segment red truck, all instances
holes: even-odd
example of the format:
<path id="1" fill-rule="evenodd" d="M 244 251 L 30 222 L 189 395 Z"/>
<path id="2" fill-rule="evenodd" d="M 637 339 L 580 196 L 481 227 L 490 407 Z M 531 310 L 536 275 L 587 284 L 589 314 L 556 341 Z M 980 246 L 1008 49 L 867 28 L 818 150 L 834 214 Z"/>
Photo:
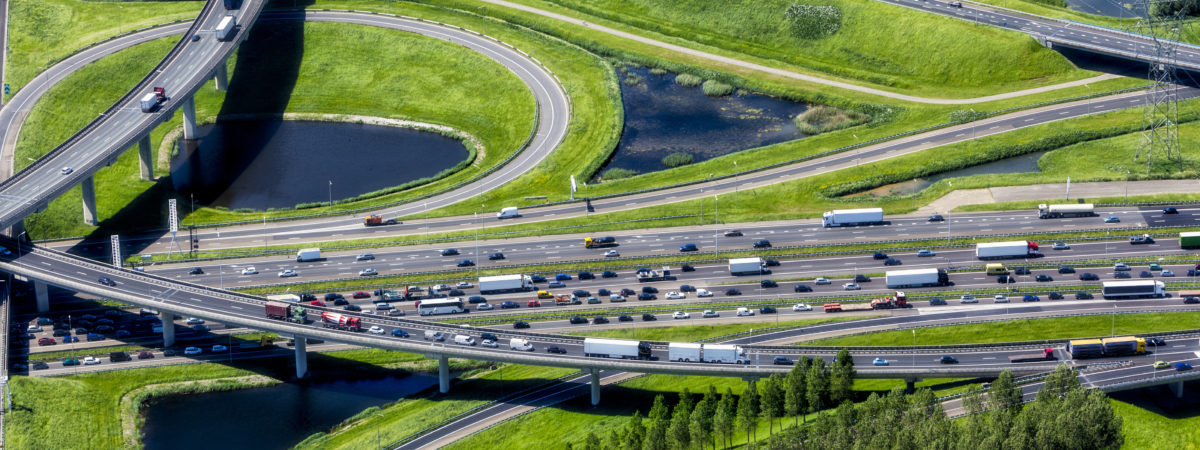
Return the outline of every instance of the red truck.
<path id="1" fill-rule="evenodd" d="M 307 312 L 305 307 L 295 304 L 276 301 L 268 301 L 265 305 L 265 315 L 269 318 L 279 320 L 283 320 L 298 323 L 307 323 Z"/>
<path id="2" fill-rule="evenodd" d="M 1009 357 L 1010 363 L 1028 362 L 1049 361 L 1056 359 L 1053 353 L 1053 349 L 1045 348 L 1039 352 L 1027 354 L 1013 355 Z"/>
<path id="3" fill-rule="evenodd" d="M 321 314 L 323 325 L 327 328 L 333 328 L 350 331 L 360 331 L 360 318 L 348 316 L 336 313 L 328 312 L 324 312 Z"/>

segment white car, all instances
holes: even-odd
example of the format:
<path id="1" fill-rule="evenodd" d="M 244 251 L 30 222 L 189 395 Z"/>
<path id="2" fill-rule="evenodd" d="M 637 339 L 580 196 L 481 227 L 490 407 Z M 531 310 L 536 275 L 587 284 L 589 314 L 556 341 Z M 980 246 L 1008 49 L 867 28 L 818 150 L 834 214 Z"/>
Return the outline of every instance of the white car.
<path id="1" fill-rule="evenodd" d="M 707 318 L 712 318 L 719 317 L 719 312 L 718 312 L 714 310 L 705 310 L 702 315 L 702 317 Z"/>
<path id="2" fill-rule="evenodd" d="M 291 269 L 286 269 L 279 272 L 278 276 L 282 278 L 291 277 L 295 277 L 298 275 L 296 271 Z"/>
<path id="3" fill-rule="evenodd" d="M 394 306 L 389 303 L 380 303 L 376 304 L 376 311 L 383 311 L 390 310 L 394 309 Z"/>
<path id="4" fill-rule="evenodd" d="M 201 354 L 203 350 L 198 347 L 187 347 L 184 351 L 184 355 L 194 355 Z"/>
<path id="5" fill-rule="evenodd" d="M 827 278 L 823 277 L 819 277 L 814 280 L 815 285 L 827 285 L 831 284 L 831 281 Z"/>
<path id="6" fill-rule="evenodd" d="M 858 284 L 854 282 L 849 282 L 851 283 L 847 283 L 843 284 L 843 289 L 846 290 L 859 290 L 862 288 Z"/>
<path id="7" fill-rule="evenodd" d="M 378 275 L 378 272 L 373 268 L 364 268 L 366 269 L 362 269 L 359 273 L 360 276 L 371 276 Z"/>
<path id="8" fill-rule="evenodd" d="M 443 291 L 447 291 L 451 289 L 451 287 L 445 284 L 438 284 L 431 287 L 431 290 L 438 292 Z"/>
<path id="9" fill-rule="evenodd" d="M 485 339 L 479 344 L 484 347 L 494 348 L 498 348 L 498 344 L 493 340 L 489 339 Z"/>
<path id="10" fill-rule="evenodd" d="M 487 303 L 482 303 L 477 305 L 477 310 L 482 311 L 493 310 L 494 306 Z"/>
<path id="11" fill-rule="evenodd" d="M 241 274 L 244 275 L 252 275 L 257 274 L 259 273 L 255 267 L 247 267 L 243 269 L 242 268 Z"/>
<path id="12" fill-rule="evenodd" d="M 680 292 L 675 291 L 671 291 L 666 294 L 666 299 L 685 299 L 687 295 Z"/>
<path id="13" fill-rule="evenodd" d="M 61 170 L 61 174 L 64 175 L 65 175 L 69 174 L 73 172 L 73 169 L 70 167 L 63 167 Z"/>
<path id="14" fill-rule="evenodd" d="M 456 287 L 460 289 L 466 289 L 473 288 L 474 286 L 471 282 L 465 281 L 461 281 L 456 284 Z"/>
<path id="15" fill-rule="evenodd" d="M 386 332 L 385 331 L 382 327 L 375 325 L 377 326 L 371 326 L 368 330 L 368 332 L 373 334 L 382 335 Z"/>
<path id="16" fill-rule="evenodd" d="M 672 315 L 673 319 L 690 319 L 690 314 L 686 312 L 678 311 Z"/>
<path id="17" fill-rule="evenodd" d="M 697 297 L 712 297 L 713 293 L 705 289 L 698 289 L 696 292 Z"/>
<path id="18" fill-rule="evenodd" d="M 360 312 L 362 314 L 371 315 L 375 315 L 377 314 L 376 311 L 369 309 L 365 309 Z"/>
<path id="19" fill-rule="evenodd" d="M 1009 303 L 1009 299 L 1006 296 L 1002 295 L 995 295 L 993 299 L 994 303 Z"/>
<path id="20" fill-rule="evenodd" d="M 43 328 L 37 325 L 29 325 L 26 329 L 27 334 L 28 333 L 38 333 L 43 331 Z"/>
<path id="21" fill-rule="evenodd" d="M 795 304 L 792 308 L 793 312 L 808 311 L 812 311 L 812 307 L 806 304 L 800 303 L 799 304 Z"/>
<path id="22" fill-rule="evenodd" d="M 202 319 L 196 318 L 189 318 L 185 321 L 187 325 L 192 325 L 203 324 L 206 322 Z"/>
<path id="23" fill-rule="evenodd" d="M 85 365 L 94 365 L 101 364 L 102 361 L 98 358 L 93 356 L 88 356 L 83 359 L 82 363 Z"/>
<path id="24" fill-rule="evenodd" d="M 369 253 L 365 253 L 356 256 L 356 261 L 361 261 L 374 260 L 375 258 L 373 254 Z"/>
<path id="25" fill-rule="evenodd" d="M 618 251 L 614 249 L 610 249 L 605 252 L 605 257 L 619 257 L 620 255 Z"/>
<path id="26" fill-rule="evenodd" d="M 962 295 L 960 298 L 960 303 L 978 303 L 978 299 L 973 296 L 974 295 L 967 294 L 966 295 Z"/>
<path id="27" fill-rule="evenodd" d="M 228 350 L 228 349 L 225 345 L 221 345 L 217 344 L 218 345 L 213 345 L 211 348 L 211 352 L 215 353 L 220 352 L 224 352 Z"/>
<path id="28" fill-rule="evenodd" d="M 1174 277 L 1175 275 L 1173 271 L 1167 269 L 1163 269 L 1165 270 L 1162 270 L 1160 276 L 1165 277 Z"/>

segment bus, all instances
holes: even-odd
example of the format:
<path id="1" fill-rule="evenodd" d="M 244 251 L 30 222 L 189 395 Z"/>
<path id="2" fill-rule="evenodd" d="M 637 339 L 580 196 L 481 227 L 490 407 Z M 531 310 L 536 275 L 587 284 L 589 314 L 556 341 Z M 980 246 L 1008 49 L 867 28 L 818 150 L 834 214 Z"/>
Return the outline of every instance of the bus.
<path id="1" fill-rule="evenodd" d="M 1134 281 L 1109 281 L 1103 282 L 1102 294 L 1104 298 L 1109 299 L 1132 298 L 1142 298 L 1147 297 L 1160 298 L 1166 296 L 1165 285 L 1162 281 L 1152 280 L 1138 280 Z"/>
<path id="2" fill-rule="evenodd" d="M 417 308 L 419 315 L 424 316 L 444 314 L 468 313 L 470 311 L 464 307 L 462 298 L 449 298 L 447 299 L 429 299 L 421 300 Z"/>

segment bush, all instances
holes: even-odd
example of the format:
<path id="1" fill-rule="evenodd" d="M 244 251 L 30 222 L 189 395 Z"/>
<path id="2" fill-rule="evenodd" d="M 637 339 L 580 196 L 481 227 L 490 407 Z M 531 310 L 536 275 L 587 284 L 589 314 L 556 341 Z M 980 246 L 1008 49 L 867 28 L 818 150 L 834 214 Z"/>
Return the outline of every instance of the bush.
<path id="1" fill-rule="evenodd" d="M 694 162 L 694 157 L 690 153 L 684 152 L 677 152 L 668 155 L 660 160 L 664 166 L 672 168 L 690 164 Z"/>
<path id="2" fill-rule="evenodd" d="M 1030 0 L 1033 2 L 1055 7 L 1065 8 L 1069 6 L 1065 0 Z"/>
<path id="3" fill-rule="evenodd" d="M 703 83 L 702 89 L 704 94 L 711 97 L 719 97 L 731 94 L 734 90 L 732 86 L 713 80 L 708 80 Z"/>
<path id="4" fill-rule="evenodd" d="M 687 87 L 692 87 L 699 86 L 703 80 L 699 77 L 694 75 L 688 74 L 680 74 L 676 76 L 675 81 L 679 85 Z"/>
<path id="5" fill-rule="evenodd" d="M 668 72 L 664 69 L 660 68 L 655 67 L 657 68 L 654 68 L 650 69 L 649 73 L 653 75 L 660 76 L 665 74 Z"/>
<path id="6" fill-rule="evenodd" d="M 612 168 L 603 172 L 601 176 L 602 181 L 605 180 L 613 180 L 631 177 L 637 175 L 637 171 L 623 168 Z"/>
<path id="7" fill-rule="evenodd" d="M 841 9 L 835 6 L 827 5 L 806 5 L 798 3 L 793 3 L 785 11 L 784 16 L 791 34 L 796 37 L 804 39 L 819 39 L 831 36 L 840 30 L 843 15 Z"/>
<path id="8" fill-rule="evenodd" d="M 983 119 L 988 117 L 989 113 L 983 111 L 965 110 L 956 110 L 950 114 L 949 118 L 951 123 L 965 123 Z"/>
<path id="9" fill-rule="evenodd" d="M 810 108 L 803 113 L 795 117 L 794 122 L 797 128 L 802 132 L 809 135 L 813 135 L 846 128 L 867 122 L 871 118 L 865 114 L 855 111 L 844 111 L 827 105 L 819 105 Z"/>

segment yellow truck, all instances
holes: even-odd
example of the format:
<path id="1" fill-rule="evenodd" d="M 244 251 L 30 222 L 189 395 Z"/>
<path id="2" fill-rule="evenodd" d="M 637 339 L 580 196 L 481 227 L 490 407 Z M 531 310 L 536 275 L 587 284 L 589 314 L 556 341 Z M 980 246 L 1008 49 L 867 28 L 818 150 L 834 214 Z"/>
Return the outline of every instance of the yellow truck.
<path id="1" fill-rule="evenodd" d="M 607 236 L 609 237 L 585 237 L 584 242 L 585 248 L 599 248 L 617 246 L 616 237 Z"/>

